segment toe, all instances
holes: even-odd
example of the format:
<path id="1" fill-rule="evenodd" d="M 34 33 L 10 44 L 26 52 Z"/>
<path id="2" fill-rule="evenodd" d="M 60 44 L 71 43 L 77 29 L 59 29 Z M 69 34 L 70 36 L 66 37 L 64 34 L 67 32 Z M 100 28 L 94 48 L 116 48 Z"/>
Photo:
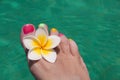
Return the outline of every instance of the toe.
<path id="1" fill-rule="evenodd" d="M 57 29 L 56 28 L 52 28 L 50 32 L 50 35 L 58 35 L 59 33 Z"/>
<path id="2" fill-rule="evenodd" d="M 79 59 L 77 60 L 80 60 L 80 63 L 82 67 L 86 72 L 86 74 L 87 72 L 88 74 L 87 69 L 82 57 L 80 56 L 77 45 L 78 44 L 74 43 L 76 42 L 71 39 L 69 39 L 70 43 L 70 50 L 73 56 L 75 56 Z"/>
<path id="3" fill-rule="evenodd" d="M 46 24 L 42 23 L 41 23 L 37 26 L 39 27 L 43 27 L 47 32 L 48 30 L 48 26 Z"/>
<path id="4" fill-rule="evenodd" d="M 23 44 L 23 37 L 27 36 L 28 35 L 33 35 L 35 31 L 35 29 L 34 25 L 30 24 L 27 24 L 23 26 L 21 32 L 21 37 L 20 35 L 21 43 L 26 52 L 26 49 L 24 45 Z"/>
<path id="5" fill-rule="evenodd" d="M 61 47 L 63 53 L 66 54 L 70 54 L 70 52 L 69 41 L 65 35 L 61 34 L 59 34 L 59 35 L 61 39 L 60 47 Z"/>
<path id="6" fill-rule="evenodd" d="M 56 28 L 52 28 L 50 31 L 50 35 L 57 35 L 58 37 L 59 33 L 59 32 Z M 55 49 L 55 51 L 58 53 L 56 54 L 62 53 L 62 50 L 59 44 Z"/>
<path id="7" fill-rule="evenodd" d="M 73 56 L 75 56 L 80 57 L 77 45 L 72 39 L 69 39 L 70 45 L 70 50 Z"/>
<path id="8" fill-rule="evenodd" d="M 26 24 L 22 27 L 21 34 L 22 32 L 22 36 L 28 35 L 33 33 L 34 31 L 35 33 L 35 29 L 33 24 Z"/>

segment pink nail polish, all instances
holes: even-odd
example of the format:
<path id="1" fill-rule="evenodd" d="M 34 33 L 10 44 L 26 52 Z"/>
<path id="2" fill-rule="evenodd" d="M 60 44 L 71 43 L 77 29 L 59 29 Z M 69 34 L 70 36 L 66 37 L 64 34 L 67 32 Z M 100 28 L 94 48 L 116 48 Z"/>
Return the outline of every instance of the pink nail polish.
<path id="1" fill-rule="evenodd" d="M 24 34 L 26 34 L 30 33 L 34 31 L 34 25 L 32 24 L 27 24 L 23 26 L 23 30 Z"/>
<path id="2" fill-rule="evenodd" d="M 60 37 L 64 35 L 65 34 L 59 33 L 58 37 L 59 35 Z"/>

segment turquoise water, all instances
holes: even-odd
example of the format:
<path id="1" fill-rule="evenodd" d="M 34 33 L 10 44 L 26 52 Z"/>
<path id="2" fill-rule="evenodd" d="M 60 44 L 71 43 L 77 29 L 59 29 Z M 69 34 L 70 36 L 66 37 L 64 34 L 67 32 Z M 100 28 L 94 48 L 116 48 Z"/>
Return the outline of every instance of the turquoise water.
<path id="1" fill-rule="evenodd" d="M 120 27 L 120 1 L 118 0 L 17 0 L 0 0 L 0 63 L 1 61 L 0 68 L 0 80 L 34 80 L 27 66 L 27 63 L 23 49 L 21 46 L 19 37 L 21 28 L 24 24 L 28 23 L 32 23 L 33 24 L 37 27 L 38 23 L 44 23 L 48 24 L 50 28 L 54 27 L 58 29 L 63 33 L 77 42 L 79 49 L 84 60 L 86 64 L 90 74 L 91 80 L 120 80 Z"/>

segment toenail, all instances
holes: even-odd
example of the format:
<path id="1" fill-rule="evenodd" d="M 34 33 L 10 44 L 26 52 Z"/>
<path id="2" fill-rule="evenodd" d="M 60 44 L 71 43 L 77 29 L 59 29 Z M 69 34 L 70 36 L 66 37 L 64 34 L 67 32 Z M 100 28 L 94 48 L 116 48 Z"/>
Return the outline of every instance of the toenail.
<path id="1" fill-rule="evenodd" d="M 73 41 L 71 40 L 73 39 L 69 38 L 70 41 Z"/>
<path id="2" fill-rule="evenodd" d="M 61 32 L 59 35 L 60 37 L 64 35 L 62 34 Z"/>
<path id="3" fill-rule="evenodd" d="M 46 24 L 42 23 L 40 23 L 38 27 L 45 27 Z"/>
<path id="4" fill-rule="evenodd" d="M 23 30 L 24 34 L 26 34 L 30 33 L 34 31 L 34 25 L 32 24 L 27 24 L 23 26 Z"/>
<path id="5" fill-rule="evenodd" d="M 57 29 L 56 28 L 52 28 L 51 31 L 53 32 L 57 32 Z"/>

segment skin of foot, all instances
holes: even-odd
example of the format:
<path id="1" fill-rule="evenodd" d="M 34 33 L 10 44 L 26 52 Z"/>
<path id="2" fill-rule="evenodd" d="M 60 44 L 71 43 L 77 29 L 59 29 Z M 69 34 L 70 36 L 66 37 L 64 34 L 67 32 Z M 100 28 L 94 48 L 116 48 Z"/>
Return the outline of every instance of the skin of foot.
<path id="1" fill-rule="evenodd" d="M 72 39 L 69 39 L 64 35 L 60 33 L 54 28 L 52 30 L 51 28 L 50 35 L 58 35 L 61 39 L 61 41 L 58 47 L 55 48 L 55 49 L 57 52 L 57 61 L 56 59 L 55 63 L 50 63 L 48 62 L 44 59 L 43 58 L 37 61 L 32 61 L 27 59 L 28 61 L 29 68 L 31 72 L 35 78 L 37 80 L 90 80 L 89 76 L 88 71 L 85 64 L 84 63 L 82 57 L 81 57 L 76 44 Z M 31 35 L 34 34 L 35 30 L 34 26 L 31 24 L 26 24 L 28 25 L 24 25 L 21 32 L 21 43 L 22 43 L 23 37 L 27 35 Z M 28 50 L 25 48 L 23 44 L 22 44 L 24 49 L 25 49 L 26 54 Z M 46 24 L 44 27 L 46 29 L 48 28 Z"/>

